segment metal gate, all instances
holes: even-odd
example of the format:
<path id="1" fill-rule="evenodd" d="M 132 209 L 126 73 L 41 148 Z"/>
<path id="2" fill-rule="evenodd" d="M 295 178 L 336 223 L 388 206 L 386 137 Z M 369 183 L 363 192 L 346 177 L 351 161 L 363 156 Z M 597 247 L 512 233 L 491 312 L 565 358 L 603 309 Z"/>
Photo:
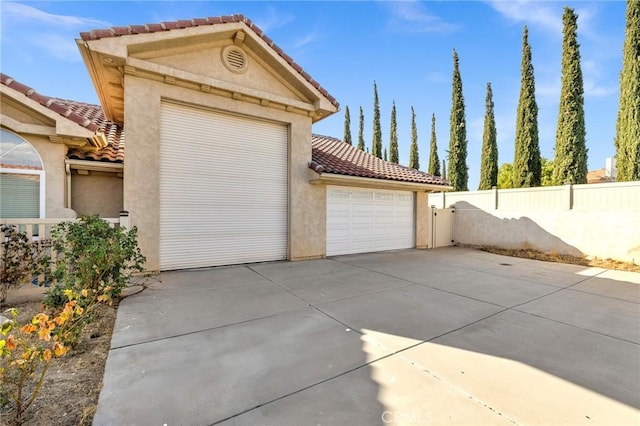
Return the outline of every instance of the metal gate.
<path id="1" fill-rule="evenodd" d="M 433 205 L 431 208 L 430 220 L 431 224 L 430 232 L 431 230 L 431 241 L 430 248 L 434 248 L 450 246 L 454 246 L 453 229 L 455 208 L 437 209 Z"/>

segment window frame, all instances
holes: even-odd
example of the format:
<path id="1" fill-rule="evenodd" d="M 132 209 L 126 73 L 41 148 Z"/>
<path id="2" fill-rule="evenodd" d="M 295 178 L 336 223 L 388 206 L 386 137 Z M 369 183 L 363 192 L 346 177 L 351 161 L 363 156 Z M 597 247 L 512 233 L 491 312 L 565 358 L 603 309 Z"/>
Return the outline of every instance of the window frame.
<path id="1" fill-rule="evenodd" d="M 0 174 L 16 174 L 35 175 L 39 176 L 39 218 L 46 218 L 46 208 L 45 204 L 46 200 L 46 194 L 45 187 L 46 189 L 44 163 L 40 154 L 33 144 L 31 143 L 23 137 L 5 127 L 0 128 L 0 133 L 5 132 L 9 133 L 21 140 L 32 148 L 38 157 L 39 160 L 42 167 L 40 170 L 34 169 L 29 169 L 6 167 L 0 167 Z"/>

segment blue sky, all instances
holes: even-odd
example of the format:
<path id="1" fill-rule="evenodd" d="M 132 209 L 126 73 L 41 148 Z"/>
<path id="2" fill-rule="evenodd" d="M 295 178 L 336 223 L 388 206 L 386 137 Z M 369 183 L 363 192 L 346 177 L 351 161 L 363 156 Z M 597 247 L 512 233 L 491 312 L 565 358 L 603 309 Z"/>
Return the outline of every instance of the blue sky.
<path id="1" fill-rule="evenodd" d="M 377 82 L 381 108 L 383 143 L 388 146 L 391 105 L 396 102 L 401 164 L 408 164 L 410 137 L 410 108 L 416 108 L 421 168 L 425 169 L 428 163 L 431 114 L 435 113 L 439 156 L 444 159 L 449 143 L 449 119 L 451 104 L 452 50 L 458 51 L 466 108 L 468 148 L 469 189 L 476 189 L 479 179 L 486 82 L 492 82 L 496 116 L 500 163 L 513 161 L 516 110 L 520 85 L 521 39 L 523 26 L 528 25 L 535 72 L 541 154 L 553 159 L 560 89 L 563 6 L 569 6 L 578 12 L 578 32 L 584 77 L 587 142 L 590 169 L 603 168 L 607 157 L 614 155 L 614 139 L 625 24 L 625 1 L 578 2 L 534 1 L 497 1 L 297 2 L 291 1 L 223 2 L 86 1 L 10 2 L 2 0 L 1 5 L 1 71 L 47 95 L 94 103 L 99 102 L 74 41 L 81 31 L 118 26 L 241 13 L 259 25 L 266 33 L 340 102 L 342 111 L 314 125 L 314 132 L 342 138 L 345 106 L 351 109 L 352 135 L 357 138 L 358 107 L 363 106 L 365 117 L 365 141 L 371 146 L 373 106 L 373 80 Z"/>

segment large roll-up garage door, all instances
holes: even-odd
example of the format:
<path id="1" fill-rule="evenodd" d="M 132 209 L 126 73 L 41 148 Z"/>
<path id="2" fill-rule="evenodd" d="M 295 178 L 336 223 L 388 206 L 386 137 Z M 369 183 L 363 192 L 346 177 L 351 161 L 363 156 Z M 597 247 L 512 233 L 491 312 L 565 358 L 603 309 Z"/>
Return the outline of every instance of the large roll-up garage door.
<path id="1" fill-rule="evenodd" d="M 414 247 L 414 199 L 413 192 L 366 189 L 332 186 L 327 186 L 327 255 L 336 255 L 408 248 Z"/>
<path id="2" fill-rule="evenodd" d="M 162 270 L 224 265 L 285 259 L 287 255 L 287 217 L 288 205 L 287 162 L 288 126 L 246 117 L 231 115 L 164 102 L 161 107 L 160 152 L 160 265 Z"/>

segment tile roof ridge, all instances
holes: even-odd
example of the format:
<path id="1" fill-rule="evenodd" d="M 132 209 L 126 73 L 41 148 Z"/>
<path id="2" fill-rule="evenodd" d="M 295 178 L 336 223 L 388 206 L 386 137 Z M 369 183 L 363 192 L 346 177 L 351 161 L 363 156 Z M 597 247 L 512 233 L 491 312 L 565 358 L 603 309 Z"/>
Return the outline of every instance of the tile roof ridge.
<path id="1" fill-rule="evenodd" d="M 60 99 L 43 95 L 39 93 L 34 89 L 14 79 L 14 78 L 3 73 L 0 73 L 0 83 L 22 94 L 26 97 L 36 102 L 50 110 L 91 131 L 95 132 L 100 130 L 99 126 L 91 120 L 78 114 L 73 112 L 72 109 L 62 104 Z"/>
<path id="2" fill-rule="evenodd" d="M 104 38 L 160 32 L 202 26 L 229 23 L 243 23 L 250 29 L 282 58 L 299 74 L 310 84 L 324 96 L 337 108 L 340 106 L 337 100 L 324 88 L 316 81 L 298 64 L 277 45 L 254 23 L 248 18 L 242 14 L 235 14 L 217 17 L 195 18 L 185 20 L 167 21 L 155 24 L 134 25 L 124 26 L 116 26 L 105 29 L 96 29 L 80 33 L 81 39 L 85 41 L 98 40 Z"/>
<path id="3" fill-rule="evenodd" d="M 54 101 L 59 102 L 72 104 L 80 106 L 83 106 L 96 108 L 102 110 L 102 108 L 99 104 L 82 101 L 79 101 L 75 100 L 56 97 L 51 97 Z"/>

